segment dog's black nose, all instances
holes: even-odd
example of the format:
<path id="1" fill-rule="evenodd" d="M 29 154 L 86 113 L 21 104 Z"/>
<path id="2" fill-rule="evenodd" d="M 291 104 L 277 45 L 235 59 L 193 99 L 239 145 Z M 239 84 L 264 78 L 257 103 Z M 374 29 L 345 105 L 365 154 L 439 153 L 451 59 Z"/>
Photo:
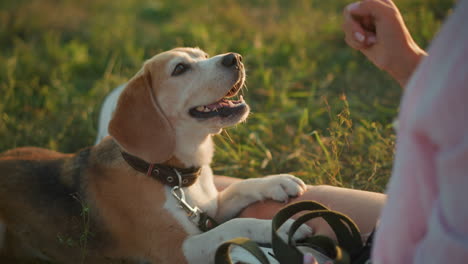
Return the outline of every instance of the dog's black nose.
<path id="1" fill-rule="evenodd" d="M 237 63 L 242 61 L 242 57 L 240 54 L 234 53 L 230 53 L 226 55 L 225 55 L 222 60 L 222 65 L 226 67 L 231 67 L 237 64 Z"/>

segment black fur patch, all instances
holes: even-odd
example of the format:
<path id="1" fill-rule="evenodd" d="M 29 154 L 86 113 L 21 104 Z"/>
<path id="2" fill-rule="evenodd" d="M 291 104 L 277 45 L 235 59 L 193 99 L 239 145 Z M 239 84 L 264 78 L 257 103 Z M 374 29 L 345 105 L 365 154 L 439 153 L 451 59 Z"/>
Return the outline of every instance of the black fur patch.
<path id="1" fill-rule="evenodd" d="M 87 168 L 88 161 L 90 154 L 90 149 L 88 148 L 77 153 L 72 162 L 67 164 L 72 168 L 63 169 L 64 164 L 64 159 L 41 161 L 25 161 L 25 164 L 31 173 L 30 184 L 34 189 L 31 193 L 39 204 L 38 206 L 48 208 L 52 210 L 57 210 L 70 216 L 79 216 L 82 210 L 82 206 L 79 199 L 84 199 L 83 186 L 83 178 L 84 173 Z"/>
<path id="2" fill-rule="evenodd" d="M 67 244 L 68 246 L 80 248 L 84 238 L 87 240 L 87 247 L 95 249 L 103 246 L 108 235 L 98 223 L 96 216 L 99 212 L 94 212 L 87 200 L 86 183 L 90 153 L 90 149 L 88 148 L 80 151 L 68 161 L 64 159 L 41 161 L 25 161 L 22 166 L 26 166 L 31 173 L 28 180 L 31 181 L 27 184 L 32 188 L 30 193 L 26 194 L 40 213 L 47 216 L 50 220 L 60 231 L 56 234 L 57 238 L 57 242 Z M 67 168 L 64 167 L 66 163 Z"/>
<path id="3" fill-rule="evenodd" d="M 0 191 L 6 189 L 11 196 L 6 196 L 11 202 L 4 203 L 0 202 L 0 209 L 7 210 L 8 221 L 15 232 L 22 232 L 25 238 L 38 238 L 30 241 L 31 246 L 41 251 L 46 255 L 53 256 L 53 248 L 44 248 L 40 241 L 47 240 L 49 247 L 51 241 L 56 244 L 55 248 L 67 251 L 71 254 L 78 252 L 84 245 L 89 251 L 90 256 L 105 248 L 112 247 L 114 241 L 101 221 L 99 215 L 99 211 L 89 199 L 87 188 L 89 178 L 96 169 L 91 159 L 91 148 L 87 148 L 77 152 L 75 156 L 61 155 L 57 153 L 53 156 L 39 150 L 33 158 L 23 150 L 15 159 L 0 161 L 0 168 L 4 169 L 4 174 L 0 173 L 0 177 L 5 177 L 0 183 Z M 35 233 L 34 237 L 26 234 L 24 232 Z"/>

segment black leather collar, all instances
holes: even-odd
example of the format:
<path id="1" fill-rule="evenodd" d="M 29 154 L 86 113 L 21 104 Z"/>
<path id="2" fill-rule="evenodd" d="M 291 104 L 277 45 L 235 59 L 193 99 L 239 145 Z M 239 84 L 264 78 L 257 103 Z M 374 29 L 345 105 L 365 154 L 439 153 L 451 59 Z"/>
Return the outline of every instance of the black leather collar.
<path id="1" fill-rule="evenodd" d="M 177 186 L 186 187 L 190 186 L 195 183 L 199 176 L 201 172 L 201 167 L 179 168 L 166 165 L 162 164 L 151 164 L 137 157 L 125 152 L 121 152 L 122 156 L 127 163 L 134 169 L 138 171 L 148 175 L 164 184 L 172 187 Z M 177 171 L 180 175 L 183 183 L 179 183 L 179 177 L 176 172 Z"/>

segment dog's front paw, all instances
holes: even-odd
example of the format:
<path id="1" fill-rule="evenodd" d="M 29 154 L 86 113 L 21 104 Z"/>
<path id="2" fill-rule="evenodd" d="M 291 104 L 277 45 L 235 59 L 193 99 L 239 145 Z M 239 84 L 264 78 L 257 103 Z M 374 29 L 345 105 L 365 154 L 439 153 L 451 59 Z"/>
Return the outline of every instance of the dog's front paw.
<path id="1" fill-rule="evenodd" d="M 263 185 L 259 190 L 264 198 L 269 198 L 278 201 L 283 202 L 287 202 L 289 197 L 295 197 L 303 194 L 307 188 L 304 182 L 300 179 L 292 175 L 286 174 L 281 174 L 277 175 L 273 175 L 263 178 Z"/>
<path id="2" fill-rule="evenodd" d="M 302 224 L 296 231 L 293 237 L 295 241 L 304 239 L 313 235 L 313 231 L 312 228 L 305 224 Z M 291 227 L 295 220 L 289 219 L 277 230 L 278 234 L 283 240 L 287 241 L 288 239 L 288 234 Z"/>

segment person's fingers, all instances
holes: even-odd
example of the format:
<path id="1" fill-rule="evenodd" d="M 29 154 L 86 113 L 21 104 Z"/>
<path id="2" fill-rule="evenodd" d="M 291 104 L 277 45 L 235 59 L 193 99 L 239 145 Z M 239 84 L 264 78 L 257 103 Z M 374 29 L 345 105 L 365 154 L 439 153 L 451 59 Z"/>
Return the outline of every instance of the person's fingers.
<path id="1" fill-rule="evenodd" d="M 345 40 L 346 43 L 353 48 L 359 50 L 364 51 L 362 50 L 367 49 L 371 47 L 376 44 L 377 44 L 377 39 L 375 34 L 371 33 L 366 33 L 366 34 L 364 37 L 364 41 L 360 42 L 355 40 L 355 38 L 350 38 L 346 37 Z"/>
<path id="2" fill-rule="evenodd" d="M 394 5 L 392 2 L 377 0 L 363 0 L 362 2 L 356 2 L 351 4 L 346 7 L 347 11 L 353 16 L 366 17 L 372 17 L 376 19 L 384 15 L 390 11 L 395 11 Z"/>
<path id="3" fill-rule="evenodd" d="M 343 25 L 342 23 L 342 28 L 345 34 L 345 40 L 348 45 L 353 48 L 359 50 L 363 49 L 376 43 L 376 39 L 375 30 L 369 29 L 369 23 L 372 23 L 369 17 L 365 17 L 368 19 L 363 19 L 359 17 L 358 20 L 354 17 L 352 17 L 346 7 L 343 12 L 344 20 Z M 363 23 L 367 23 L 368 28 L 364 28 Z"/>
<path id="4" fill-rule="evenodd" d="M 317 260 L 315 258 L 312 254 L 308 253 L 305 253 L 303 257 L 303 263 L 306 264 L 318 264 Z"/>
<path id="5" fill-rule="evenodd" d="M 344 39 L 347 44 L 347 45 L 356 50 L 361 50 L 365 48 L 365 47 L 364 43 L 360 43 L 355 40 L 354 38 L 346 37 L 344 38 L 346 39 Z"/>
<path id="6" fill-rule="evenodd" d="M 367 46 L 371 46 L 377 43 L 377 39 L 375 34 L 373 33 L 367 33 L 366 36 L 365 45 Z"/>
<path id="7" fill-rule="evenodd" d="M 370 32 L 375 34 L 376 33 L 376 29 L 374 21 L 374 18 L 370 16 L 366 16 L 362 17 L 360 16 L 352 15 L 353 20 L 357 22 L 365 31 Z"/>
<path id="8" fill-rule="evenodd" d="M 391 0 L 379 0 L 389 4 L 390 5 L 396 8 L 397 8 L 395 3 Z"/>
<path id="9" fill-rule="evenodd" d="M 362 8 L 362 1 L 358 1 L 360 2 L 355 2 L 350 4 L 346 6 L 345 11 L 346 12 L 350 14 L 352 16 L 361 16 L 359 17 L 371 16 L 372 14 L 369 10 L 365 9 Z"/>
<path id="10" fill-rule="evenodd" d="M 360 49 L 364 47 L 366 38 L 364 29 L 360 26 L 360 24 L 353 19 L 350 14 L 350 13 L 345 9 L 343 13 L 344 19 L 342 26 L 342 28 L 345 34 L 345 40 L 348 45 L 355 49 Z"/>

